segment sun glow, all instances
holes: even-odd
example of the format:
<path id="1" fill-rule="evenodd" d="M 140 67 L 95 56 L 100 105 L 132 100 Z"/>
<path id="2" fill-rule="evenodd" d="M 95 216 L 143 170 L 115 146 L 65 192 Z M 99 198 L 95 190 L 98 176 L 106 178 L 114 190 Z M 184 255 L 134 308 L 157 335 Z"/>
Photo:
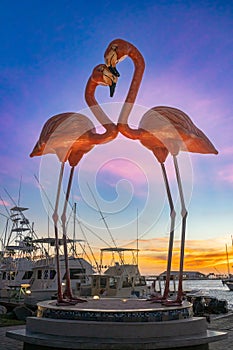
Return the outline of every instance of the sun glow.
<path id="1" fill-rule="evenodd" d="M 186 240 L 185 256 L 184 265 L 184 270 L 199 271 L 205 273 L 226 274 L 228 269 L 228 264 L 227 260 L 224 240 L 216 239 L 210 239 L 208 240 Z M 142 274 L 159 274 L 166 270 L 167 262 L 168 239 L 160 238 L 155 239 L 145 240 L 139 241 L 139 266 Z M 176 239 L 174 243 L 172 266 L 172 270 L 179 270 L 179 257 L 180 241 Z M 229 248 L 229 266 L 233 266 L 233 253 Z"/>

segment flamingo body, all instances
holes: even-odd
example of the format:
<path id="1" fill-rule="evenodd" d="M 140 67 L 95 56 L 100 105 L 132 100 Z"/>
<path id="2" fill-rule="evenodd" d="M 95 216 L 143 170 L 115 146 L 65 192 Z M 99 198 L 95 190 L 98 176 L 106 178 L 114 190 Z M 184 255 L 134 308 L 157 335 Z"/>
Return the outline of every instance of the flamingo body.
<path id="1" fill-rule="evenodd" d="M 91 142 L 90 138 L 95 132 L 95 127 L 93 123 L 85 116 L 81 114 L 73 112 L 69 112 L 56 115 L 50 118 L 45 124 L 41 132 L 39 139 L 29 157 L 39 156 L 50 153 L 58 153 L 59 159 L 61 161 L 66 161 L 66 155 L 71 146 L 72 150 L 76 149 L 78 144 L 79 150 L 85 153 L 92 149 L 94 146 Z"/>
<path id="2" fill-rule="evenodd" d="M 139 124 L 142 134 L 141 138 L 145 145 L 145 138 L 149 138 L 148 147 L 150 143 L 156 147 L 156 144 L 161 146 L 161 143 L 166 146 L 171 154 L 176 154 L 180 151 L 184 151 L 203 154 L 217 154 L 218 152 L 206 135 L 194 124 L 187 114 L 180 110 L 172 107 L 159 106 L 149 109 L 143 116 Z M 148 132 L 154 136 L 154 139 L 147 136 L 143 137 L 143 130 L 145 130 L 148 136 Z"/>

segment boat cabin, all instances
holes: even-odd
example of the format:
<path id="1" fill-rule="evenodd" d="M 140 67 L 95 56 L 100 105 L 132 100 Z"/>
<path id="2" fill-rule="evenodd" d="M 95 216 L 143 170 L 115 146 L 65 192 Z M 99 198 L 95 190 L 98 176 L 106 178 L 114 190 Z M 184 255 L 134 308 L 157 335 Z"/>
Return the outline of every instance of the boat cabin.
<path id="1" fill-rule="evenodd" d="M 131 253 L 136 251 L 136 249 L 118 248 L 105 248 L 101 250 L 101 256 L 100 269 L 98 274 L 92 275 L 92 280 L 91 295 L 94 296 L 119 297 L 129 298 L 130 297 L 141 297 L 146 296 L 147 292 L 147 287 L 145 277 L 141 275 L 138 266 L 134 260 L 131 264 L 126 263 L 122 252 L 130 251 Z M 103 273 L 102 270 L 103 252 L 115 252 L 120 253 L 120 262 L 117 262 L 113 265 L 108 266 Z"/>

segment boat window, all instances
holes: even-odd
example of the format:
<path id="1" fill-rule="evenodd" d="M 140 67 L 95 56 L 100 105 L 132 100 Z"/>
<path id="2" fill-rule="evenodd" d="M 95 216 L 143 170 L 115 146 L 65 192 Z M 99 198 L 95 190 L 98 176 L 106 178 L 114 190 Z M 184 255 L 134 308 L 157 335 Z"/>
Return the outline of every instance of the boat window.
<path id="1" fill-rule="evenodd" d="M 93 277 L 92 281 L 93 287 L 96 287 L 97 283 L 97 278 L 95 277 Z"/>
<path id="2" fill-rule="evenodd" d="M 54 270 L 50 270 L 50 279 L 54 279 L 55 275 L 56 275 L 56 271 Z"/>
<path id="3" fill-rule="evenodd" d="M 22 280 L 29 279 L 32 277 L 33 272 L 31 271 L 25 271 L 24 276 L 23 274 Z"/>
<path id="4" fill-rule="evenodd" d="M 6 271 L 4 271 L 2 277 L 3 280 L 6 280 Z"/>
<path id="5" fill-rule="evenodd" d="M 100 288 L 105 288 L 107 284 L 107 279 L 105 277 L 101 277 L 100 280 Z"/>
<path id="6" fill-rule="evenodd" d="M 83 274 L 80 278 L 81 283 L 86 283 L 86 276 L 84 275 Z"/>
<path id="7" fill-rule="evenodd" d="M 70 278 L 73 279 L 79 279 L 83 277 L 82 275 L 85 275 L 86 270 L 81 268 L 76 268 L 78 269 L 70 269 Z"/>
<path id="8" fill-rule="evenodd" d="M 122 287 L 124 288 L 128 287 L 132 287 L 132 283 L 130 279 L 131 278 L 126 277 L 126 278 L 123 282 Z"/>
<path id="9" fill-rule="evenodd" d="M 17 274 L 15 271 L 10 271 L 9 275 L 8 276 L 8 280 L 14 280 Z"/>
<path id="10" fill-rule="evenodd" d="M 48 271 L 47 268 L 44 272 L 44 279 L 48 279 Z"/>
<path id="11" fill-rule="evenodd" d="M 117 287 L 117 279 L 113 277 L 110 277 L 109 282 L 109 287 L 112 289 L 116 289 Z"/>
<path id="12" fill-rule="evenodd" d="M 135 284 L 134 282 L 135 286 L 145 286 L 146 285 L 146 281 L 144 276 L 140 276 L 142 277 L 136 277 L 135 280 Z"/>
<path id="13" fill-rule="evenodd" d="M 42 279 L 42 270 L 38 270 L 37 273 L 37 279 Z"/>

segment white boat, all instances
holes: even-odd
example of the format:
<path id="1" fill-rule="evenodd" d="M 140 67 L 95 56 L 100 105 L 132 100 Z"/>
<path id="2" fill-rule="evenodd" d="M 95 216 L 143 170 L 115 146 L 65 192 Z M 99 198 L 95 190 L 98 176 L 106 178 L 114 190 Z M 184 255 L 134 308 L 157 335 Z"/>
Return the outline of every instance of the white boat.
<path id="1" fill-rule="evenodd" d="M 0 259 L 0 298 L 2 299 L 6 298 L 9 300 L 18 300 L 24 297 L 25 292 L 29 286 L 32 275 L 32 270 L 35 260 L 34 260 L 37 253 L 38 247 L 34 246 L 32 242 L 34 237 L 34 232 L 33 227 L 25 216 L 24 213 L 28 208 L 17 206 L 10 209 L 10 216 L 7 220 L 12 222 L 12 227 L 8 230 L 8 225 L 7 224 L 2 241 L 2 247 Z"/>
<path id="2" fill-rule="evenodd" d="M 103 248 L 101 250 L 100 269 L 99 273 L 92 276 L 92 282 L 91 295 L 94 297 L 98 297 L 102 296 L 107 297 L 117 297 L 121 298 L 140 297 L 146 297 L 148 293 L 148 289 L 145 277 L 141 275 L 138 266 L 137 262 L 133 254 L 138 251 L 137 249 L 119 248 Z M 117 253 L 119 258 L 119 262 L 116 262 L 112 265 L 108 266 L 104 272 L 102 272 L 103 262 L 103 252 L 109 252 L 112 254 Z M 124 255 L 125 252 L 131 252 L 133 260 L 132 263 L 126 263 Z"/>
<path id="3" fill-rule="evenodd" d="M 230 291 L 233 291 L 233 278 L 230 279 L 230 278 L 226 280 L 222 283 L 224 284 L 228 287 Z"/>
<path id="4" fill-rule="evenodd" d="M 8 257 L 10 258 L 5 258 L 1 266 L 0 275 L 0 299 L 8 299 L 10 300 L 15 299 L 19 300 L 23 298 L 27 290 L 30 286 L 30 281 L 32 273 L 33 262 L 24 258 L 16 258 Z"/>
<path id="5" fill-rule="evenodd" d="M 28 290 L 24 300 L 26 304 L 34 305 L 38 302 L 50 299 L 56 296 L 57 290 L 57 273 L 56 256 L 51 256 L 51 255 L 46 258 L 42 259 L 36 261 L 32 269 L 32 275 L 30 283 L 30 289 Z M 90 296 L 91 292 L 91 276 L 94 272 L 92 265 L 86 260 L 84 258 L 70 255 L 69 258 L 69 267 L 71 284 L 72 292 L 74 296 Z M 59 256 L 60 265 L 60 269 L 62 285 L 63 289 L 65 289 L 65 282 L 66 278 L 65 269 L 65 263 L 64 254 Z M 49 240 L 52 245 L 54 245 L 54 239 L 51 238 L 47 239 L 40 239 L 36 241 L 42 241 L 47 244 Z M 69 240 L 68 243 L 73 243 L 73 240 Z M 59 242 L 62 244 L 62 240 L 60 238 Z"/>

